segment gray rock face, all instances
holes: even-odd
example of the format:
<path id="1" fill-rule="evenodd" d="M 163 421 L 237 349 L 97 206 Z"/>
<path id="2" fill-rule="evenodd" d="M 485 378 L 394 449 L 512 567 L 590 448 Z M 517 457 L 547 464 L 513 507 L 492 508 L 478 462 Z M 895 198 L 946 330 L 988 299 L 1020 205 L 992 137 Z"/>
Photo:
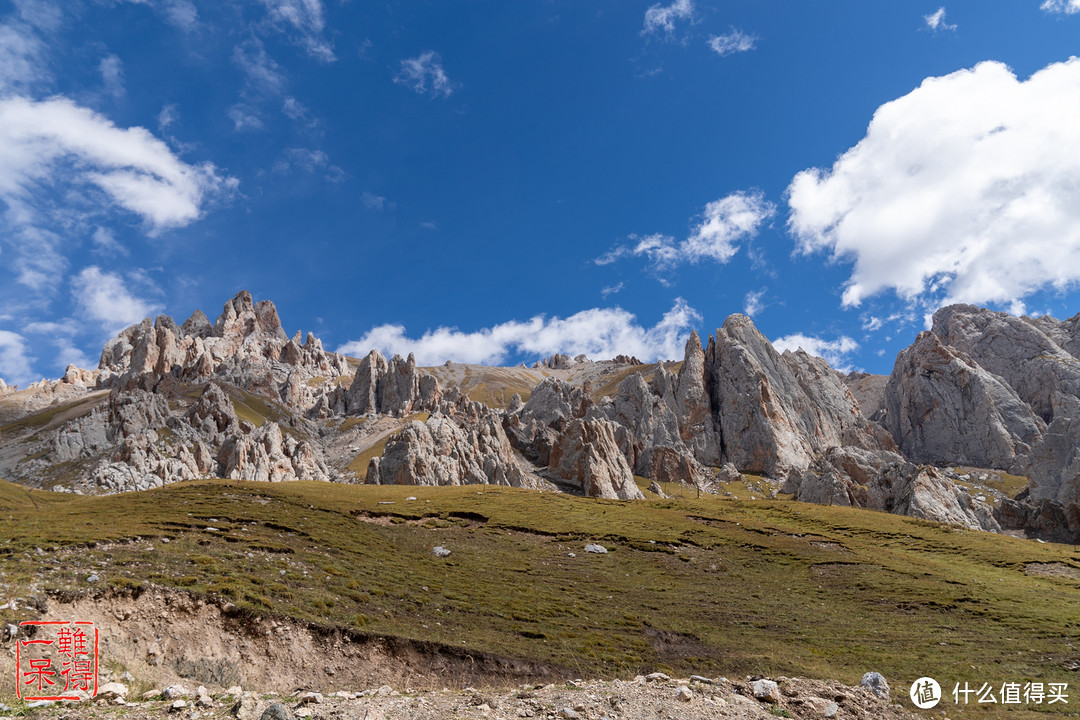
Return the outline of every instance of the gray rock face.
<path id="1" fill-rule="evenodd" d="M 433 409 L 438 403 L 442 395 L 437 380 L 429 374 L 417 372 L 414 358 L 411 352 L 406 361 L 395 355 L 389 362 L 377 350 L 373 350 L 361 361 L 346 396 L 345 409 L 350 414 L 368 414 L 379 413 L 401 415 L 416 411 Z"/>
<path id="2" fill-rule="evenodd" d="M 675 396 L 675 408 L 680 438 L 695 459 L 704 465 L 717 466 L 722 462 L 723 448 L 719 431 L 714 422 L 708 383 L 705 353 L 697 332 L 693 330 L 685 346 L 684 361 L 679 371 Z"/>
<path id="3" fill-rule="evenodd" d="M 1056 343 L 1050 335 L 1056 336 L 1070 347 L 1077 347 L 1076 335 L 1072 332 L 1079 325 L 1075 317 L 1068 329 L 1056 328 L 1050 318 L 1038 322 L 968 305 L 952 305 L 935 312 L 932 331 L 946 345 L 965 354 L 978 365 L 1002 379 L 1034 412 L 1048 423 L 1053 417 L 1053 394 L 1059 392 L 1080 397 L 1080 361 Z"/>
<path id="4" fill-rule="evenodd" d="M 705 365 L 713 410 L 723 443 L 725 458 L 743 471 L 783 476 L 789 471 L 808 467 L 816 453 L 832 445 L 847 445 L 870 449 L 887 448 L 892 444 L 862 416 L 852 396 L 825 363 L 802 352 L 779 354 L 746 316 L 733 314 L 709 341 L 705 354 Z"/>
<path id="5" fill-rule="evenodd" d="M 460 414 L 461 425 L 453 418 L 440 412 L 432 415 L 426 422 L 414 421 L 388 440 L 382 457 L 373 459 L 368 467 L 368 483 L 408 485 L 437 485 L 492 484 L 532 488 L 540 486 L 541 482 L 515 456 L 499 417 L 486 407 L 473 404 L 474 417 L 465 412 Z"/>
<path id="6" fill-rule="evenodd" d="M 1052 413 L 1055 417 L 1031 450 L 1026 469 L 1030 479 L 1028 491 L 1033 500 L 1049 499 L 1065 504 L 1080 504 L 1080 398 L 1058 392 L 1053 397 Z"/>
<path id="7" fill-rule="evenodd" d="M 595 419 L 574 419 L 557 439 L 550 455 L 549 471 L 562 482 L 578 488 L 587 496 L 621 500 L 643 499 L 644 495 L 636 485 L 629 464 L 615 442 L 614 425 L 607 420 Z"/>
<path id="8" fill-rule="evenodd" d="M 683 441 L 678 419 L 672 409 L 659 395 L 655 394 L 639 373 L 633 373 L 621 382 L 615 397 L 603 399 L 588 412 L 589 416 L 606 419 L 616 424 L 615 435 L 618 446 L 636 473 L 650 477 L 654 451 L 660 447 L 676 451 L 683 455 L 689 455 Z M 711 424 L 711 418 L 706 416 L 706 420 Z"/>
<path id="9" fill-rule="evenodd" d="M 250 293 L 242 291 L 226 303 L 221 314 L 212 326 L 202 311 L 197 311 L 179 327 L 169 316 L 159 316 L 153 324 L 147 319 L 126 329 L 104 347 L 99 365 L 101 377 L 98 382 L 104 386 L 130 388 L 150 377 L 171 377 L 182 382 L 197 382 L 215 378 L 278 401 L 284 400 L 301 411 L 306 411 L 319 403 L 332 390 L 307 384 L 319 378 L 335 378 L 350 371 L 348 364 L 342 356 L 325 352 L 319 341 L 309 334 L 307 342 L 301 345 L 299 332 L 291 341 L 282 328 L 275 306 L 269 301 L 253 303 Z"/>
<path id="10" fill-rule="evenodd" d="M 922 332 L 914 344 L 900 352 L 886 388 L 886 423 L 902 452 L 913 461 L 940 464 L 965 464 L 980 467 L 1009 468 L 1019 455 L 1026 453 L 1043 432 L 1045 425 L 1005 382 L 983 368 L 962 352 L 943 344 L 936 333 Z"/>
<path id="11" fill-rule="evenodd" d="M 885 389 L 890 376 L 884 375 L 874 375 L 862 372 L 850 372 L 843 380 L 845 384 L 854 397 L 861 412 L 867 419 L 876 422 L 883 422 L 885 414 Z"/>
<path id="12" fill-rule="evenodd" d="M 226 440 L 218 454 L 218 462 L 222 477 L 240 480 L 275 482 L 295 480 L 328 480 L 328 471 L 320 456 L 310 445 L 291 436 L 283 436 L 279 424 L 268 421 L 258 428 L 237 436 L 231 436 Z"/>
<path id="13" fill-rule="evenodd" d="M 895 453 L 884 451 L 872 451 L 849 447 L 831 447 L 808 469 L 789 476 L 783 488 L 784 492 L 793 492 L 796 500 L 831 505 L 862 507 L 972 528 L 997 532 L 1001 529 L 989 506 L 978 504 L 962 489 L 932 467 L 914 465 Z"/>

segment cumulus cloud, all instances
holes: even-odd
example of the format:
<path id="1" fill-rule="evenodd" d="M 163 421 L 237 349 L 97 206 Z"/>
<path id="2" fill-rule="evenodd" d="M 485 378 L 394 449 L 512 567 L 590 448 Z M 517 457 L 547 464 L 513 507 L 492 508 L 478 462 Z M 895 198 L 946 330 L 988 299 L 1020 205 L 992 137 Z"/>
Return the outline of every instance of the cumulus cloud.
<path id="1" fill-rule="evenodd" d="M 859 349 L 859 344 L 848 336 L 841 336 L 834 340 L 825 340 L 817 337 L 807 336 L 801 333 L 795 333 L 775 339 L 772 343 L 775 349 L 780 353 L 802 349 L 809 354 L 825 359 L 831 367 L 842 372 L 850 372 L 852 369 L 849 356 Z"/>
<path id="2" fill-rule="evenodd" d="M 679 242 L 672 236 L 657 233 L 644 236 L 631 235 L 633 246 L 617 246 L 593 261 L 598 265 L 606 265 L 628 256 L 647 257 L 655 270 L 666 271 L 682 263 L 697 263 L 704 259 L 722 263 L 728 262 L 738 250 L 740 242 L 756 235 L 761 225 L 775 214 L 775 205 L 766 200 L 762 191 L 737 192 L 708 204 L 686 240 Z"/>
<path id="3" fill-rule="evenodd" d="M 417 57 L 402 60 L 399 72 L 393 79 L 395 83 L 402 84 L 419 94 L 429 93 L 433 96 L 441 95 L 448 98 L 455 88 L 443 68 L 440 55 L 433 51 L 426 51 Z"/>
<path id="4" fill-rule="evenodd" d="M 854 263 L 842 297 L 843 306 L 857 306 L 866 298 L 890 289 L 906 300 L 931 308 L 947 303 L 1008 304 L 1040 289 L 1073 287 L 1080 281 L 1080 205 L 1075 201 L 1080 174 L 1080 58 L 1046 66 L 1022 82 L 1002 63 L 988 62 L 946 76 L 928 78 L 914 91 L 877 109 L 864 138 L 835 162 L 831 169 L 808 169 L 795 176 L 787 191 L 791 212 L 788 226 L 802 252 L 828 251 L 834 260 Z"/>
<path id="5" fill-rule="evenodd" d="M 939 7 L 934 13 L 924 16 L 924 20 L 928 28 L 935 32 L 942 30 L 956 30 L 957 24 L 949 24 L 945 22 L 946 11 L 944 7 Z"/>
<path id="6" fill-rule="evenodd" d="M 332 62 L 336 59 L 331 45 L 323 36 L 325 22 L 321 0 L 260 0 L 266 8 L 271 20 L 276 24 L 297 33 L 297 41 L 312 57 L 322 62 Z"/>
<path id="7" fill-rule="evenodd" d="M 1080 13 L 1080 0 L 1045 0 L 1040 7 L 1043 11 L 1050 13 L 1067 14 L 1073 14 Z"/>
<path id="8" fill-rule="evenodd" d="M 68 191 L 91 186 L 101 191 L 116 205 L 141 217 L 152 233 L 186 225 L 198 218 L 207 199 L 235 187 L 237 181 L 220 175 L 211 163 L 192 165 L 180 160 L 166 144 L 141 127 L 119 128 L 106 118 L 61 96 L 40 102 L 19 97 L 0 100 L 0 198 L 23 216 L 43 187 L 52 186 Z"/>
<path id="9" fill-rule="evenodd" d="M 662 32 L 669 35 L 674 32 L 677 22 L 683 20 L 693 20 L 695 13 L 693 0 L 675 0 L 669 5 L 665 6 L 659 3 L 651 6 L 647 9 L 644 18 L 644 26 L 641 32 L 642 36 Z"/>
<path id="10" fill-rule="evenodd" d="M 740 30 L 732 28 L 730 32 L 726 34 L 717 36 L 711 36 L 708 42 L 709 47 L 722 57 L 742 52 L 746 52 L 755 49 L 756 45 L 757 37 L 744 33 Z"/>
<path id="11" fill-rule="evenodd" d="M 414 353 L 418 364 L 432 366 L 450 360 L 454 362 L 492 365 L 506 362 L 511 356 L 520 355 L 537 358 L 563 353 L 573 356 L 583 353 L 595 358 L 610 358 L 620 354 L 633 355 L 645 361 L 681 358 L 686 335 L 702 316 L 679 297 L 672 307 L 656 325 L 648 328 L 641 326 L 634 315 L 619 308 L 596 308 L 582 311 L 566 318 L 537 316 L 523 322 L 511 321 L 473 332 L 463 332 L 455 328 L 442 327 L 428 331 L 418 338 L 410 338 L 402 325 L 382 325 L 373 328 L 361 338 L 341 345 L 336 352 L 357 356 L 365 355 L 374 348 L 388 355 Z"/>
<path id="12" fill-rule="evenodd" d="M 32 365 L 34 358 L 27 356 L 28 348 L 26 340 L 17 333 L 5 330 L 0 330 L 0 379 L 4 379 L 6 384 L 23 386 L 34 381 L 32 374 Z"/>
<path id="13" fill-rule="evenodd" d="M 84 269 L 72 279 L 73 297 L 79 313 L 85 317 L 97 323 L 108 333 L 113 334 L 160 311 L 161 307 L 136 295 L 130 290 L 122 277 L 117 274 L 103 271 L 95 265 Z"/>

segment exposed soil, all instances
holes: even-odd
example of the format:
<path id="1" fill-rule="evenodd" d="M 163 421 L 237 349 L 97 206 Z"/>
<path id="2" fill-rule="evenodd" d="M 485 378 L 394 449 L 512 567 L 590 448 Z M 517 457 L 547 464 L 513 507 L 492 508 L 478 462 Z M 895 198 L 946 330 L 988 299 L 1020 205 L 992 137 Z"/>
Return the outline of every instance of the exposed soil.
<path id="1" fill-rule="evenodd" d="M 114 591 L 76 596 L 51 595 L 43 618 L 94 622 L 101 633 L 101 654 L 150 685 L 163 686 L 177 682 L 223 688 L 235 685 L 261 690 L 289 690 L 300 688 L 324 691 L 389 684 L 404 688 L 436 688 L 482 683 L 511 683 L 547 681 L 566 677 L 569 671 L 520 659 L 499 657 L 436 643 L 307 625 L 291 619 L 238 613 L 230 603 L 220 603 L 179 591 L 154 588 L 138 594 Z"/>

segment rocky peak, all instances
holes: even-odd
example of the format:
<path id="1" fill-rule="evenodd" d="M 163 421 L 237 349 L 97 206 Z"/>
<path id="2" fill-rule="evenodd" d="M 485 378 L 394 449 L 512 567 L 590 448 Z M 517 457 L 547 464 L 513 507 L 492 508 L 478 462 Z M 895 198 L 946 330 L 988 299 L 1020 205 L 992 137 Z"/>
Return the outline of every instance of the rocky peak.
<path id="1" fill-rule="evenodd" d="M 958 304 L 939 309 L 934 316 L 932 331 L 944 344 L 962 352 L 983 368 L 1004 380 L 1040 417 L 1048 422 L 1053 418 L 1053 392 L 1061 392 L 1080 397 L 1080 361 L 1055 342 L 1051 335 L 1070 343 L 1073 336 L 1059 322 L 1047 320 L 1038 323 L 987 309 Z"/>
<path id="2" fill-rule="evenodd" d="M 275 305 L 269 300 L 254 303 L 250 292 L 243 290 L 225 304 L 222 313 L 214 323 L 214 334 L 218 337 L 240 337 L 245 338 L 256 333 L 260 333 L 283 342 L 288 339 L 282 327 Z"/>
<path id="3" fill-rule="evenodd" d="M 937 333 L 924 330 L 912 345 L 900 352 L 886 388 L 886 424 L 897 444 L 906 457 L 917 462 L 973 465 L 978 467 L 1009 468 L 1018 455 L 1028 452 L 1030 443 L 1038 439 L 1046 426 L 1002 379 L 983 368 L 963 351 L 944 344 Z"/>
<path id="4" fill-rule="evenodd" d="M 364 414 L 381 413 L 401 415 L 420 410 L 432 410 L 437 406 L 442 396 L 442 391 L 436 378 L 428 373 L 418 371 L 412 352 L 405 361 L 397 354 L 389 361 L 375 349 L 361 360 L 351 384 L 345 396 L 345 408 L 348 414 Z"/>

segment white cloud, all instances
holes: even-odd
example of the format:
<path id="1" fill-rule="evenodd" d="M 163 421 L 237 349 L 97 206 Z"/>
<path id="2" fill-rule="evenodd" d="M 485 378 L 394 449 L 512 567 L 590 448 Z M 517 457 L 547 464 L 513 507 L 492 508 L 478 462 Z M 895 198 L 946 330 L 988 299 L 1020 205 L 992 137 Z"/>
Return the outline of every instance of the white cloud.
<path id="1" fill-rule="evenodd" d="M 691 263 L 704 258 L 712 259 L 722 263 L 728 261 L 738 249 L 737 243 L 743 239 L 756 235 L 761 224 L 775 215 L 775 205 L 767 201 L 761 191 L 737 192 L 707 205 L 701 222 L 690 237 L 683 245 L 682 252 Z"/>
<path id="2" fill-rule="evenodd" d="M 949 24 L 945 22 L 946 10 L 944 7 L 939 7 L 934 13 L 924 16 L 924 20 L 928 28 L 935 32 L 939 30 L 956 30 L 957 24 Z"/>
<path id="3" fill-rule="evenodd" d="M 339 182 L 344 180 L 347 176 L 344 170 L 330 162 L 329 156 L 322 150 L 303 148 L 288 148 L 283 153 L 282 158 L 277 161 L 274 166 L 275 172 L 287 173 L 294 169 L 310 173 L 325 171 L 325 177 L 332 182 Z"/>
<path id="4" fill-rule="evenodd" d="M 745 296 L 744 301 L 744 306 L 743 313 L 752 318 L 763 310 L 765 305 L 762 301 L 767 288 L 762 288 L 761 290 L 748 292 Z"/>
<path id="5" fill-rule="evenodd" d="M 312 57 L 322 62 L 332 62 L 336 59 L 331 45 L 322 36 L 325 26 L 321 0 L 261 0 L 271 18 L 275 23 L 289 26 L 299 33 L 298 42 Z"/>
<path id="6" fill-rule="evenodd" d="M 864 319 L 862 327 L 865 331 L 873 332 L 879 329 L 883 326 L 884 322 L 881 318 L 872 315 Z"/>
<path id="7" fill-rule="evenodd" d="M 16 21 L 0 24 L 0 92 L 26 92 L 33 84 L 50 79 L 45 45 L 29 25 Z"/>
<path id="8" fill-rule="evenodd" d="M 399 72 L 393 79 L 395 83 L 403 84 L 419 94 L 429 92 L 433 96 L 441 95 L 447 97 L 451 95 L 454 89 L 454 85 L 447 76 L 443 67 L 440 55 L 433 51 L 426 51 L 417 57 L 402 60 Z"/>
<path id="9" fill-rule="evenodd" d="M 738 250 L 740 241 L 756 236 L 761 225 L 775 214 L 775 205 L 766 200 L 762 192 L 755 190 L 748 192 L 737 192 L 707 204 L 702 215 L 686 240 L 679 242 L 672 236 L 659 233 L 644 236 L 632 235 L 628 238 L 636 243 L 632 246 L 617 246 L 592 261 L 598 265 L 607 265 L 627 256 L 643 256 L 648 258 L 656 271 L 664 272 L 682 263 L 697 263 L 706 259 L 721 263 L 727 263 Z"/>
<path id="10" fill-rule="evenodd" d="M 60 252 L 61 238 L 49 230 L 32 226 L 26 226 L 18 229 L 14 234 L 16 258 L 12 264 L 12 268 L 17 273 L 15 281 L 35 292 L 44 292 L 56 287 L 61 282 L 68 265 L 67 261 Z"/>
<path id="11" fill-rule="evenodd" d="M 114 256 L 118 255 L 127 257 L 130 254 L 128 249 L 116 240 L 114 233 L 110 229 L 98 226 L 94 231 L 92 235 L 93 248 L 95 253 Z"/>
<path id="12" fill-rule="evenodd" d="M 186 32 L 192 32 L 198 28 L 198 14 L 197 9 L 191 0 L 127 0 L 129 3 L 150 6 L 163 15 L 168 23 Z"/>
<path id="13" fill-rule="evenodd" d="M 134 295 L 120 276 L 114 273 L 104 272 L 96 266 L 91 266 L 84 269 L 72 279 L 73 296 L 80 314 L 97 323 L 108 333 L 113 334 L 158 312 L 161 308 L 147 300 Z"/>
<path id="14" fill-rule="evenodd" d="M 244 74 L 248 90 L 264 96 L 274 96 L 279 95 L 283 92 L 286 82 L 279 65 L 266 51 L 262 42 L 256 38 L 244 42 L 234 48 L 232 59 Z"/>
<path id="15" fill-rule="evenodd" d="M 32 363 L 34 359 L 27 356 L 28 347 L 24 338 L 20 335 L 10 331 L 0 330 L 0 379 L 4 379 L 6 384 L 23 386 L 35 380 L 32 374 Z"/>
<path id="16" fill-rule="evenodd" d="M 418 364 L 432 366 L 450 360 L 454 362 L 492 365 L 504 362 L 513 354 L 538 358 L 557 353 L 573 355 L 584 353 L 595 359 L 611 358 L 619 354 L 633 355 L 645 361 L 682 358 L 686 334 L 702 317 L 680 297 L 672 307 L 655 326 L 647 329 L 638 324 L 634 315 L 619 308 L 596 308 L 579 312 L 566 318 L 536 316 L 525 322 L 511 321 L 473 332 L 466 332 L 444 327 L 428 331 L 418 338 L 409 338 L 402 325 L 385 325 L 374 327 L 360 339 L 343 344 L 336 351 L 360 357 L 374 348 L 388 355 L 414 353 Z"/>
<path id="17" fill-rule="evenodd" d="M 102 77 L 103 84 L 106 92 L 115 98 L 122 98 L 125 94 L 123 62 L 116 54 L 109 54 L 100 61 L 98 69 Z"/>
<path id="18" fill-rule="evenodd" d="M 1055 13 L 1073 14 L 1080 13 L 1080 0 L 1045 0 L 1040 7 L 1044 12 Z"/>
<path id="19" fill-rule="evenodd" d="M 258 130 L 264 128 L 264 123 L 253 108 L 242 103 L 238 103 L 230 108 L 227 112 L 229 119 L 233 121 L 235 130 L 239 132 L 250 130 Z"/>
<path id="20" fill-rule="evenodd" d="M 365 208 L 376 211 L 391 210 L 395 208 L 395 203 L 391 202 L 384 196 L 377 195 L 370 192 L 364 191 L 361 196 L 361 202 Z"/>
<path id="21" fill-rule="evenodd" d="M 791 208 L 789 226 L 802 252 L 828 251 L 835 260 L 855 263 L 841 300 L 845 306 L 856 306 L 869 296 L 891 289 L 910 302 L 931 308 L 951 302 L 1008 304 L 1044 287 L 1065 288 L 1080 284 L 1080 205 L 1076 201 L 1080 174 L 1080 58 L 1048 66 L 1021 83 L 1006 65 L 990 61 L 943 77 L 928 78 L 913 92 L 878 108 L 863 140 L 842 155 L 829 170 L 809 169 L 796 175 L 787 191 Z"/>
<path id="22" fill-rule="evenodd" d="M 178 106 L 175 104 L 168 104 L 163 106 L 157 117 L 159 129 L 163 132 L 177 122 L 179 118 Z"/>
<path id="23" fill-rule="evenodd" d="M 619 293 L 623 289 L 624 285 L 624 282 L 620 282 L 615 285 L 611 286 L 607 286 L 601 289 L 601 293 L 602 297 L 606 298 L 610 295 Z"/>
<path id="24" fill-rule="evenodd" d="M 71 318 L 66 318 L 59 321 L 37 322 L 31 323 L 22 328 L 25 333 L 41 335 L 45 336 L 57 350 L 53 366 L 58 373 L 70 363 L 82 368 L 90 368 L 96 366 L 96 362 L 92 361 L 74 342 L 74 336 L 85 333 L 85 328 Z"/>
<path id="25" fill-rule="evenodd" d="M 674 32 L 677 20 L 692 20 L 695 14 L 693 0 L 675 0 L 669 5 L 665 6 L 659 3 L 651 6 L 647 9 L 644 18 L 644 27 L 640 34 L 645 35 L 653 34 L 661 31 L 669 35 Z"/>
<path id="26" fill-rule="evenodd" d="M 711 36 L 708 42 L 709 47 L 721 56 L 726 56 L 755 49 L 757 37 L 744 33 L 740 30 L 732 28 L 730 32 L 726 34 L 717 36 Z"/>
<path id="27" fill-rule="evenodd" d="M 778 338 L 772 341 L 774 348 L 781 353 L 801 349 L 809 354 L 825 359 L 833 369 L 843 372 L 848 372 L 852 370 L 848 356 L 859 349 L 859 344 L 848 336 L 842 336 L 832 341 L 797 333 Z"/>
<path id="28" fill-rule="evenodd" d="M 141 217 L 153 234 L 168 228 L 183 226 L 199 218 L 206 199 L 234 188 L 237 181 L 220 175 L 211 163 L 192 165 L 183 162 L 161 141 L 142 127 L 119 128 L 106 118 L 63 97 L 37 102 L 21 97 L 0 100 L 0 196 L 16 214 L 26 218 L 35 198 L 45 186 L 65 184 L 67 192 L 89 186 L 97 187 L 115 204 Z"/>

